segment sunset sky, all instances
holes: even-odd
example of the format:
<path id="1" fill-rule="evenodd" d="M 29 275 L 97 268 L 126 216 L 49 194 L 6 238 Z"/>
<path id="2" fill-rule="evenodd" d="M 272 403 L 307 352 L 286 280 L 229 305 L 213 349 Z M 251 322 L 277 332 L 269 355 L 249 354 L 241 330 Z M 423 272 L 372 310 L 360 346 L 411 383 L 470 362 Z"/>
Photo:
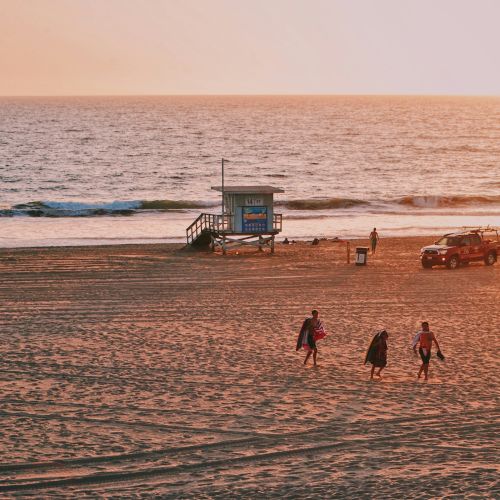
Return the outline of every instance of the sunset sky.
<path id="1" fill-rule="evenodd" d="M 0 95 L 177 94 L 453 94 L 500 95 L 500 0 L 0 0 Z"/>

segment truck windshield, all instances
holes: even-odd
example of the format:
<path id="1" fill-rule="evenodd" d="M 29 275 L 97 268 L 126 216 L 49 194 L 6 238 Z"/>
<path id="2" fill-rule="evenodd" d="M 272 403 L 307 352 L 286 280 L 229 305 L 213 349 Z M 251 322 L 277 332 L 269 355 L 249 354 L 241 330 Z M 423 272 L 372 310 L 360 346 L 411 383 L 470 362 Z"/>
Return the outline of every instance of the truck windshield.
<path id="1" fill-rule="evenodd" d="M 455 237 L 444 237 L 442 238 L 436 242 L 437 245 L 452 246 L 458 246 L 459 242 L 459 238 Z"/>

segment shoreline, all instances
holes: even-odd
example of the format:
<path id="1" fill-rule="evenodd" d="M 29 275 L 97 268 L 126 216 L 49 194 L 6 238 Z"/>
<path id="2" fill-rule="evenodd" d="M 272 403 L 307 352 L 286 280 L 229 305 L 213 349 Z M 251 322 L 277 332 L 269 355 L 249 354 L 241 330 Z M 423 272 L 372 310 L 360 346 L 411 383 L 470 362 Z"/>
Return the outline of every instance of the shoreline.
<path id="1" fill-rule="evenodd" d="M 161 247 L 168 251 L 175 250 L 189 249 L 189 245 L 184 242 L 157 241 L 159 242 L 112 243 L 106 244 L 107 243 L 64 245 L 57 244 L 48 246 L 44 245 L 22 246 L 0 246 L 0 252 L 31 251 L 29 250 L 46 251 L 64 249 L 70 250 L 99 249 L 107 249 L 111 250 L 115 248 L 127 247 L 138 248 L 152 248 Z M 430 235 L 396 236 L 387 236 L 381 237 L 381 242 L 398 241 L 417 241 L 423 246 L 431 244 L 442 235 Z M 365 246 L 369 246 L 369 238 L 348 238 L 324 237 L 318 236 L 319 243 L 327 244 L 347 242 L 351 244 L 357 244 Z M 296 238 L 288 237 L 289 241 L 295 241 L 289 245 L 282 244 L 285 236 L 276 238 L 275 244 L 277 249 L 291 247 L 298 245 L 310 246 L 315 237 L 305 238 Z M 192 251 L 202 254 L 209 251 L 205 249 L 194 249 L 193 247 Z M 245 249 L 244 254 L 251 254 L 252 250 Z M 350 250 L 355 251 L 352 245 Z"/>
<path id="2" fill-rule="evenodd" d="M 4 247 L 0 246 L 0 251 L 18 251 L 41 250 L 74 249 L 74 250 L 93 249 L 109 249 L 125 247 L 142 248 L 149 248 L 162 247 L 169 251 L 189 249 L 188 243 L 172 242 L 158 242 L 150 243 L 146 242 L 130 243 L 124 243 L 94 244 L 84 245 L 80 244 L 70 245 L 34 246 L 12 247 Z M 348 242 L 353 243 L 366 243 L 365 247 L 370 242 L 368 238 L 335 238 L 318 237 L 319 241 L 324 244 Z M 291 247 L 295 245 L 305 245 L 309 247 L 314 238 L 306 239 L 296 238 L 294 243 L 290 243 L 290 245 L 286 245 L 282 243 L 285 237 L 276 237 L 276 249 Z M 381 238 L 381 241 L 400 240 L 420 240 L 425 239 L 430 240 L 439 236 L 425 235 L 417 235 L 415 236 L 390 236 Z M 192 249 L 192 252 L 206 253 L 209 250 L 202 250 Z M 253 252 L 251 249 L 244 252 L 249 254 Z"/>

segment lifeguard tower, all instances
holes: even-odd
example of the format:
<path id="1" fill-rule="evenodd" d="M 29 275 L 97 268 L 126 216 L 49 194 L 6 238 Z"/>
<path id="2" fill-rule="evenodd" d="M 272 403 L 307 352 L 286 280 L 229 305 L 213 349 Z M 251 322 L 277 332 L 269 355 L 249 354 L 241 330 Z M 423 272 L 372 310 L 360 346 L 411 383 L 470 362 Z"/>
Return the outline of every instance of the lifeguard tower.
<path id="1" fill-rule="evenodd" d="M 262 186 L 216 186 L 211 189 L 222 193 L 222 214 L 216 214 L 202 213 L 186 230 L 187 244 L 194 246 L 210 246 L 213 251 L 220 247 L 225 255 L 229 248 L 245 245 L 255 246 L 261 251 L 266 247 L 270 248 L 271 253 L 274 253 L 274 243 L 275 237 L 282 229 L 282 215 L 274 212 L 274 204 L 273 197 L 275 193 L 284 193 L 283 189 L 267 185 Z"/>

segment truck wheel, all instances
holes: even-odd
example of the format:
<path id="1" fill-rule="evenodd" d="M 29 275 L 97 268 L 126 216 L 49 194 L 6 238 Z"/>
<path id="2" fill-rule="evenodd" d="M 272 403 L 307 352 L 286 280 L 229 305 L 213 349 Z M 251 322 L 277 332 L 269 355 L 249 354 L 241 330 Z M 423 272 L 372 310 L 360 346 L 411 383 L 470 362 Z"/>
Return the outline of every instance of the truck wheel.
<path id="1" fill-rule="evenodd" d="M 422 267 L 426 269 L 431 269 L 433 267 L 432 263 L 424 261 L 422 261 Z"/>
<path id="2" fill-rule="evenodd" d="M 448 261 L 446 265 L 448 269 L 456 269 L 458 268 L 460 264 L 459 259 L 457 255 L 453 255 Z"/>
<path id="3" fill-rule="evenodd" d="M 497 258 L 495 252 L 491 251 L 485 257 L 484 261 L 487 266 L 492 265 L 496 262 Z"/>

